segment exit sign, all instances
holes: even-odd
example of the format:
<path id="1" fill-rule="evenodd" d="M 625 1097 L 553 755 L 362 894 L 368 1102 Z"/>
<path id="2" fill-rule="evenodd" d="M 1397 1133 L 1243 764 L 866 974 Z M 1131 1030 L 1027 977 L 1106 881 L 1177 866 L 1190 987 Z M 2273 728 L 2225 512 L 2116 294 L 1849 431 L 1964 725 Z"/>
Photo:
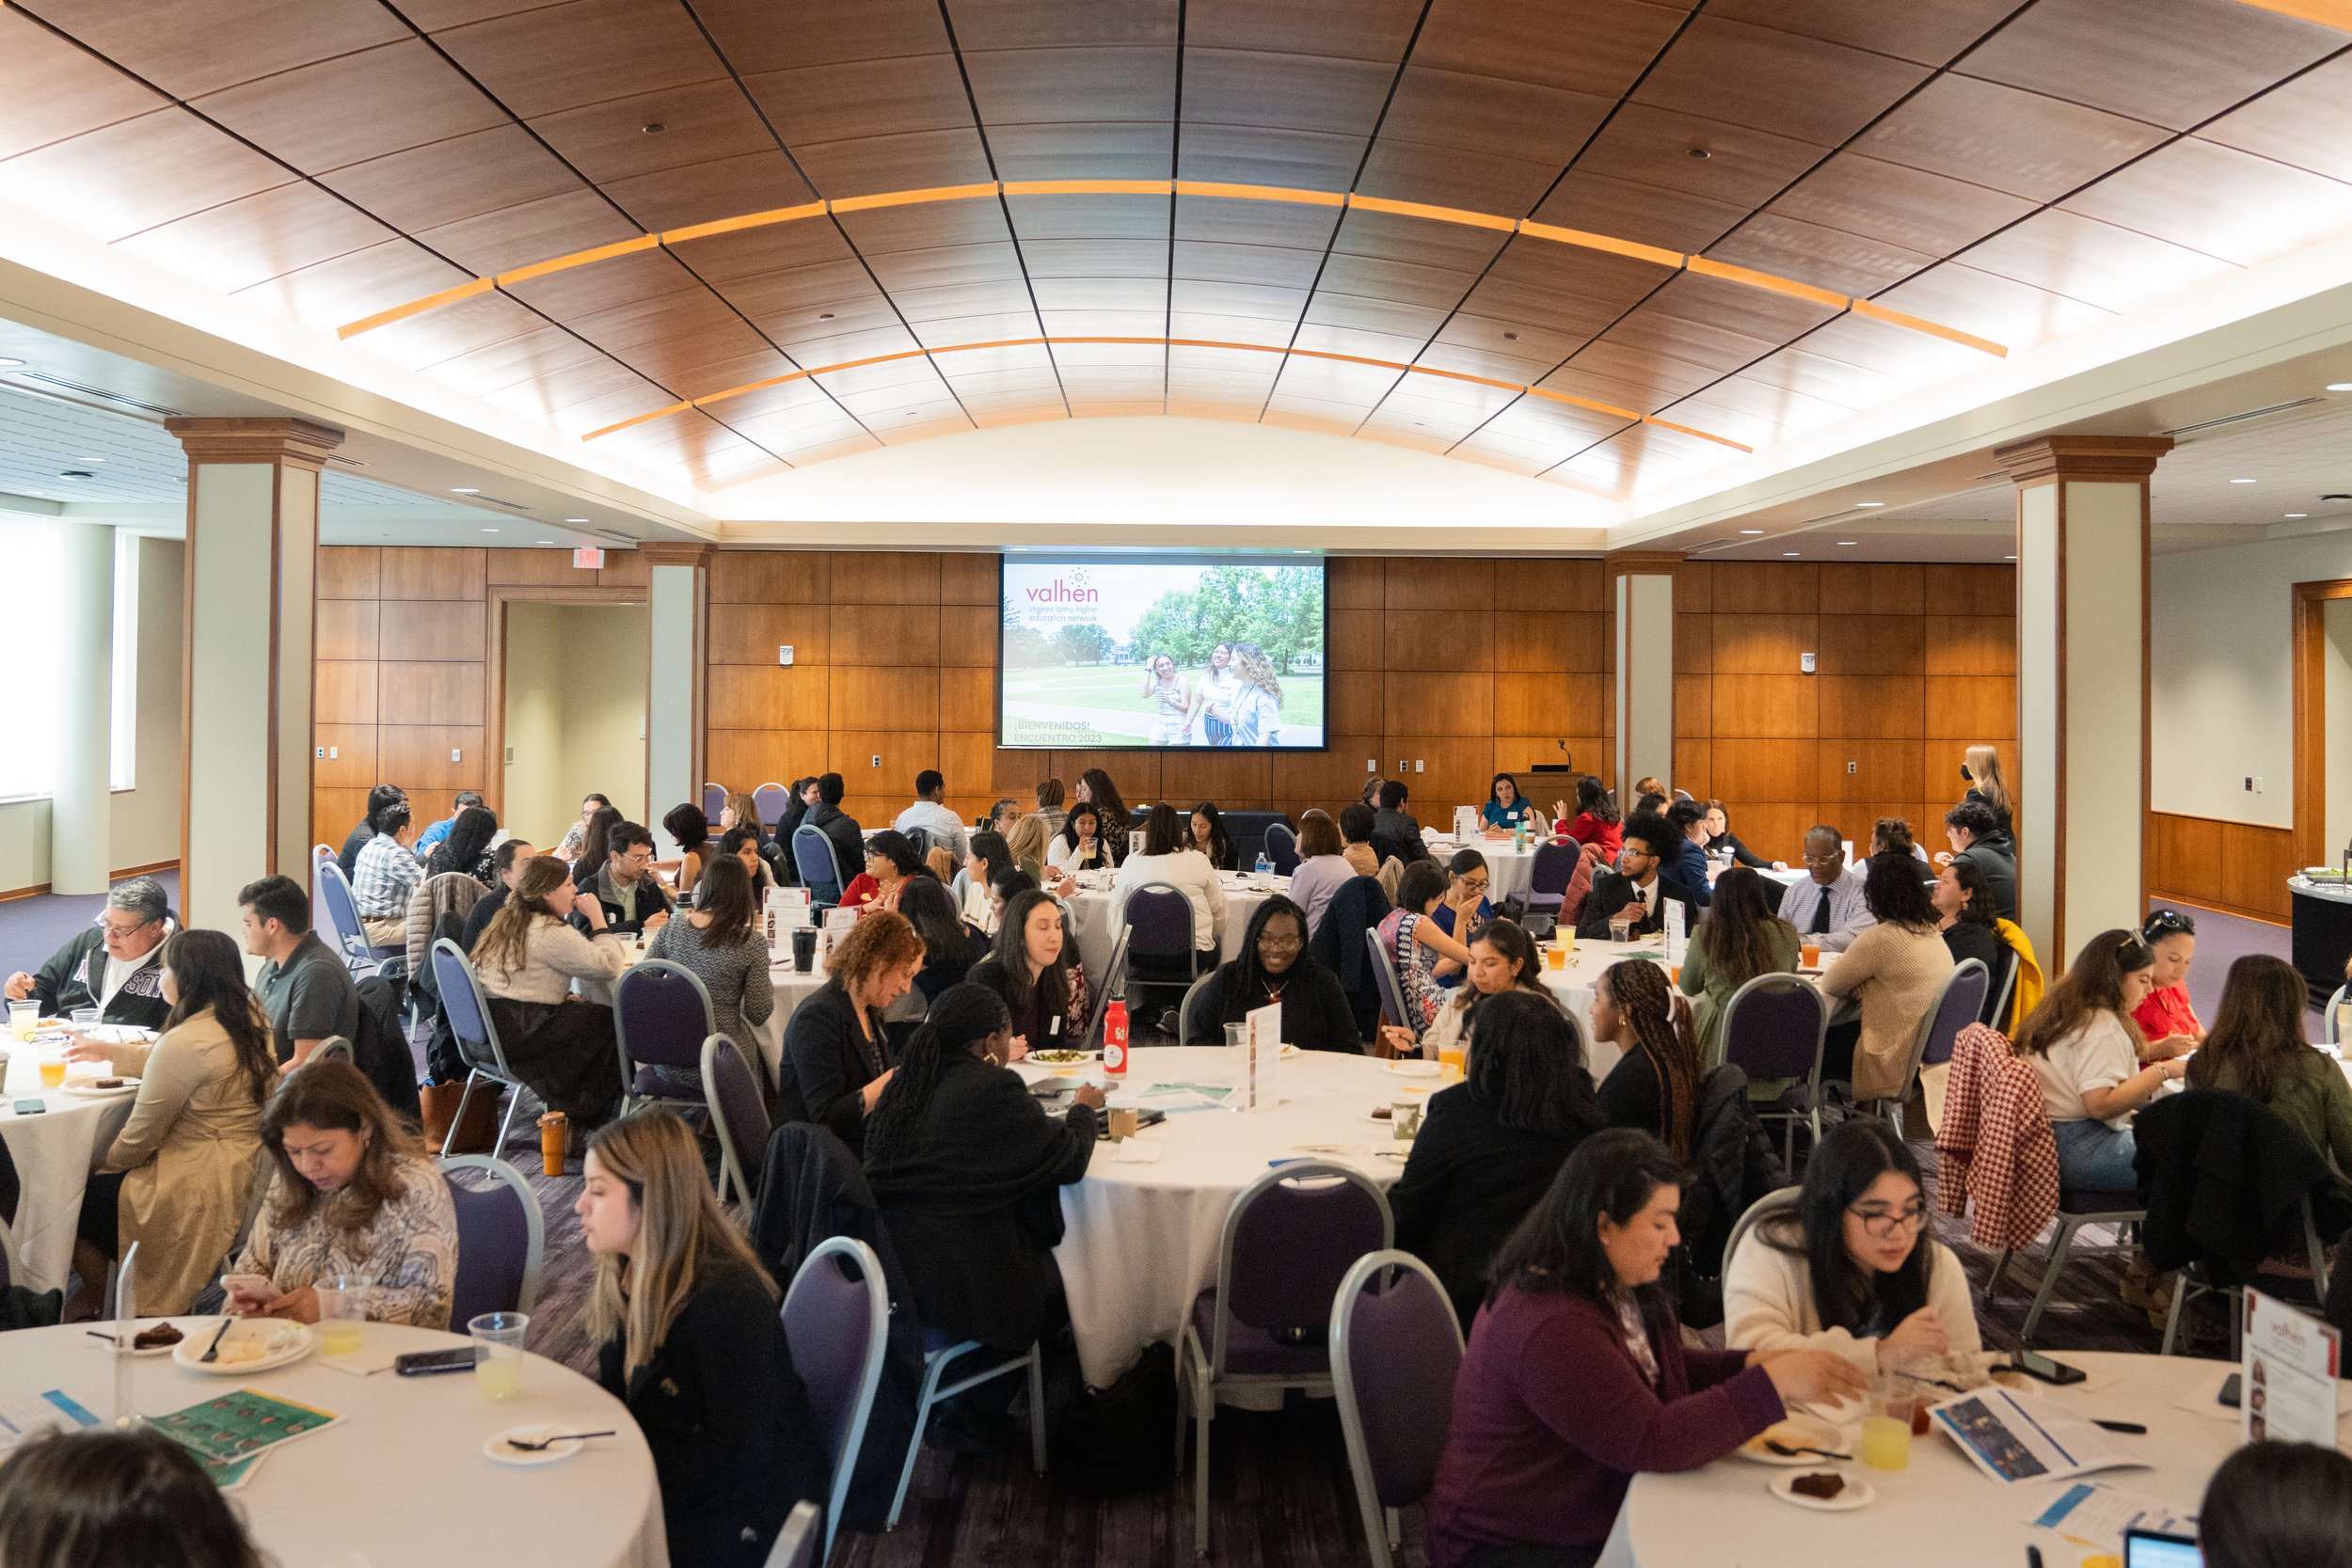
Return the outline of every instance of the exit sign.
<path id="1" fill-rule="evenodd" d="M 576 569 L 600 569 L 604 563 L 604 550 L 598 546 L 579 546 L 572 551 L 572 563 Z"/>

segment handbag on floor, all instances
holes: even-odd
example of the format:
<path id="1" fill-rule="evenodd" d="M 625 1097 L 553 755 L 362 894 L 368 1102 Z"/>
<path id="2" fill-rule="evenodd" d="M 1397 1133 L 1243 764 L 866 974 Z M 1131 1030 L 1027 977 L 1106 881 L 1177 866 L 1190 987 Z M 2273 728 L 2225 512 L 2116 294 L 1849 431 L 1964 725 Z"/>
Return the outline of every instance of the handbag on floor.
<path id="1" fill-rule="evenodd" d="M 497 1153 L 496 1142 L 501 1101 L 507 1090 L 501 1085 L 487 1083 L 480 1085 L 450 1150 L 454 1153 Z M 437 1155 L 456 1116 L 465 1091 L 465 1082 L 425 1084 L 419 1088 L 424 1137 L 428 1148 Z"/>
<path id="2" fill-rule="evenodd" d="M 1178 1419 L 1174 1352 L 1167 1342 L 1154 1342 L 1145 1348 L 1136 1362 L 1108 1387 L 1085 1390 L 1059 1418 L 1053 1433 L 1054 1479 L 1057 1484 L 1087 1497 L 1112 1497 L 1167 1486 L 1173 1475 L 1173 1454 L 1168 1437 Z"/>

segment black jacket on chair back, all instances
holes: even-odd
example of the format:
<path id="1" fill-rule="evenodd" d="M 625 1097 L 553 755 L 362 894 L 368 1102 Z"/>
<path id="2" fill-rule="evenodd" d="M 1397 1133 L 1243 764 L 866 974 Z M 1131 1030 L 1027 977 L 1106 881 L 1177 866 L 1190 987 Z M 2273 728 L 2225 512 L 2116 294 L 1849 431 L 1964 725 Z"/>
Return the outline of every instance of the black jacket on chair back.
<path id="1" fill-rule="evenodd" d="M 2281 1255 L 2302 1259 L 2301 1198 L 2311 1196 L 2322 1241 L 2340 1235 L 2351 1218 L 2335 1194 L 2333 1173 L 2325 1156 L 2296 1129 L 2251 1098 L 2222 1090 L 2192 1090 L 2157 1099 L 2135 1117 L 2136 1164 L 2147 1214 L 2141 1236 L 2154 1267 L 2168 1273 L 2201 1261 L 2229 1283 L 2250 1282 L 2265 1256 Z"/>

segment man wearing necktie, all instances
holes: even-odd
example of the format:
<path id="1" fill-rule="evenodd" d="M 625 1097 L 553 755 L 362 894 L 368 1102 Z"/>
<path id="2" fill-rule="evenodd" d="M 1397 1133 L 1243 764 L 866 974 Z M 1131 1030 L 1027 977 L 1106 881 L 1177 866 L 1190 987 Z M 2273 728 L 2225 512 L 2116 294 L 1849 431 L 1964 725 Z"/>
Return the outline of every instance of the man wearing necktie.
<path id="1" fill-rule="evenodd" d="M 1804 861 L 1809 877 L 1790 887 L 1783 896 L 1780 912 L 1811 943 L 1830 953 L 1843 952 L 1862 930 L 1875 923 L 1865 903 L 1861 871 L 1845 866 L 1840 834 L 1835 827 L 1820 824 L 1806 832 Z"/>

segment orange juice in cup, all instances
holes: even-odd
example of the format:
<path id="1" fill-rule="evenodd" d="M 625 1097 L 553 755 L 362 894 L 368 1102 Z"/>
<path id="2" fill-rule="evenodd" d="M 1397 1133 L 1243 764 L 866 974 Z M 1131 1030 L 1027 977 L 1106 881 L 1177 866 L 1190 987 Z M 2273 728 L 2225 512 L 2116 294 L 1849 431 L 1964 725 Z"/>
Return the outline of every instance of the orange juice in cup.
<path id="1" fill-rule="evenodd" d="M 1458 1039 L 1438 1047 L 1438 1058 L 1443 1075 L 1450 1081 L 1458 1081 L 1466 1071 L 1467 1046 Z"/>
<path id="2" fill-rule="evenodd" d="M 1809 969 L 1819 967 L 1822 951 L 1817 943 L 1805 942 L 1801 944 L 1800 956 L 1801 967 Z"/>
<path id="3" fill-rule="evenodd" d="M 1568 940 L 1554 940 L 1547 951 L 1546 961 L 1549 968 L 1555 972 L 1564 972 L 1566 966 L 1566 959 L 1569 949 Z"/>
<path id="4" fill-rule="evenodd" d="M 54 1089 L 61 1086 L 66 1080 L 68 1065 L 62 1045 L 48 1044 L 41 1047 L 39 1059 L 40 1083 L 43 1089 Z"/>

